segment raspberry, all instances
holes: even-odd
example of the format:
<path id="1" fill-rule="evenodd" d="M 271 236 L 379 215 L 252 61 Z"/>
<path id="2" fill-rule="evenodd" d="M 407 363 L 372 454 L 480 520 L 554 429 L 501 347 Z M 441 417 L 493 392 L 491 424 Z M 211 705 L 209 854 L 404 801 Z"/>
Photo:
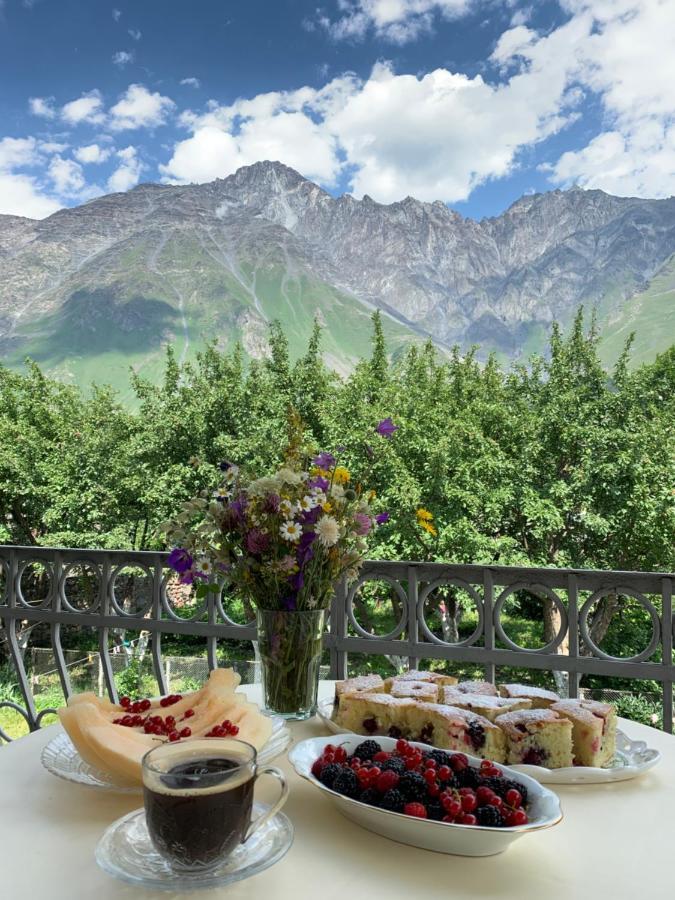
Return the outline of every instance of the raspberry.
<path id="1" fill-rule="evenodd" d="M 353 752 L 353 756 L 357 756 L 360 760 L 369 760 L 382 749 L 376 741 L 372 740 L 366 740 L 358 745 Z"/>
<path id="2" fill-rule="evenodd" d="M 398 786 L 399 789 L 407 801 L 419 801 L 424 799 L 427 794 L 427 784 L 424 778 L 420 774 L 413 772 L 406 772 L 400 779 Z"/>
<path id="3" fill-rule="evenodd" d="M 390 759 L 391 755 L 389 752 L 384 751 L 380 751 L 373 756 L 373 762 L 378 763 L 383 763 L 389 759 Z"/>
<path id="4" fill-rule="evenodd" d="M 418 802 L 410 802 L 405 805 L 403 810 L 406 815 L 419 818 L 427 818 L 427 811 L 424 805 Z"/>
<path id="5" fill-rule="evenodd" d="M 399 757 L 391 757 L 381 764 L 382 771 L 393 771 L 400 775 L 404 774 L 406 767 L 404 760 Z"/>
<path id="6" fill-rule="evenodd" d="M 390 770 L 386 770 L 379 775 L 376 782 L 376 787 L 379 792 L 383 794 L 397 786 L 401 777 L 395 772 Z"/>
<path id="7" fill-rule="evenodd" d="M 404 797 L 398 790 L 392 789 L 385 794 L 380 801 L 380 808 L 386 810 L 394 812 L 402 812 L 404 807 L 405 801 Z"/>
<path id="8" fill-rule="evenodd" d="M 503 827 L 503 818 L 501 813 L 495 806 L 489 805 L 479 807 L 475 812 L 476 819 L 479 825 L 490 827 Z"/>
<path id="9" fill-rule="evenodd" d="M 321 772 L 324 766 L 321 760 L 317 759 L 312 765 L 311 769 L 311 773 L 315 778 L 320 778 Z"/>
<path id="10" fill-rule="evenodd" d="M 454 753 L 450 758 L 450 763 L 451 768 L 455 771 L 468 767 L 469 763 L 466 755 L 462 753 Z"/>
<path id="11" fill-rule="evenodd" d="M 322 766 L 320 773 L 318 776 L 320 782 L 329 788 L 333 788 L 334 783 L 336 779 L 344 770 L 339 764 L 331 763 L 326 765 Z"/>
<path id="12" fill-rule="evenodd" d="M 349 769 L 341 769 L 340 773 L 335 779 L 333 783 L 333 790 L 342 795 L 354 799 L 358 797 L 360 791 L 358 779 L 354 773 Z"/>
<path id="13" fill-rule="evenodd" d="M 376 789 L 368 788 L 358 797 L 359 801 L 365 804 L 373 806 L 378 806 L 381 800 L 381 796 Z"/>

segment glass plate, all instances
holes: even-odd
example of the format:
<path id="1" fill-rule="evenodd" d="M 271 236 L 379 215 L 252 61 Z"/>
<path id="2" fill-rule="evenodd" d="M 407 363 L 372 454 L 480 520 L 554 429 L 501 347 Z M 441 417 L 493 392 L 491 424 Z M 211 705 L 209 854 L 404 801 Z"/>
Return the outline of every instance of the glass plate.
<path id="1" fill-rule="evenodd" d="M 623 731 L 617 729 L 615 757 L 608 768 L 574 766 L 558 769 L 549 769 L 543 766 L 523 765 L 513 765 L 508 767 L 525 774 L 544 784 L 593 784 L 629 780 L 645 773 L 660 761 L 661 755 L 659 751 L 648 747 L 644 741 L 631 741 Z M 329 697 L 319 702 L 317 712 L 321 720 L 332 733 L 338 734 L 345 733 L 346 729 L 336 724 L 332 719 L 333 699 Z"/>
<path id="2" fill-rule="evenodd" d="M 96 769 L 82 759 L 67 734 L 62 731 L 53 738 L 44 748 L 41 755 L 42 765 L 52 774 L 71 782 L 99 789 L 119 793 L 140 794 L 142 789 L 140 785 L 131 785 L 116 782 L 113 776 Z M 272 733 L 266 744 L 258 754 L 258 763 L 264 765 L 269 763 L 287 748 L 291 739 L 290 731 L 285 720 L 275 715 L 272 719 Z"/>
<path id="3" fill-rule="evenodd" d="M 293 841 L 293 826 L 284 813 L 278 813 L 217 867 L 206 872 L 190 874 L 173 870 L 168 863 L 153 847 L 147 829 L 144 809 L 138 809 L 117 820 L 104 833 L 95 850 L 96 861 L 105 872 L 125 882 L 158 890 L 181 892 L 214 888 L 242 880 L 259 873 L 278 862 L 289 850 Z M 270 808 L 266 804 L 254 803 L 254 815 L 261 816 Z"/>

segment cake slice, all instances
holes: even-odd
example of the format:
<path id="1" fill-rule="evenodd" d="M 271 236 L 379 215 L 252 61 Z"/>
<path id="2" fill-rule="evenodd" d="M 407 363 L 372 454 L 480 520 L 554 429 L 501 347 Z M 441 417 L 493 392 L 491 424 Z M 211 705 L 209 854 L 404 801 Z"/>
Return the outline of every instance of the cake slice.
<path id="1" fill-rule="evenodd" d="M 333 711 L 333 718 L 336 717 L 339 705 L 340 696 L 344 693 L 354 693 L 365 692 L 370 694 L 377 693 L 382 693 L 385 689 L 383 680 L 379 674 L 359 676 L 336 682 L 335 687 L 335 697 Z"/>
<path id="2" fill-rule="evenodd" d="M 558 694 L 548 690 L 536 687 L 519 684 L 499 684 L 499 692 L 502 697 L 517 699 L 526 699 L 531 701 L 532 709 L 545 709 L 561 699 Z"/>
<path id="3" fill-rule="evenodd" d="M 523 699 L 514 699 L 498 697 L 485 694 L 475 694 L 459 691 L 453 686 L 443 688 L 443 702 L 447 705 L 473 712 L 494 722 L 496 716 L 520 709 L 527 709 L 531 707 L 531 701 Z"/>
<path id="4" fill-rule="evenodd" d="M 456 684 L 456 690 L 465 693 L 478 694 L 490 696 L 497 696 L 497 689 L 491 682 L 483 681 L 463 681 Z"/>
<path id="5" fill-rule="evenodd" d="M 390 693 L 392 697 L 407 698 L 419 701 L 436 703 L 439 699 L 440 693 L 444 688 L 433 682 L 423 682 L 400 680 L 402 681 L 395 681 L 390 687 Z"/>
<path id="6" fill-rule="evenodd" d="M 553 704 L 550 709 L 570 720 L 573 726 L 572 735 L 574 764 L 583 766 L 608 767 L 615 756 L 617 718 L 615 708 L 610 704 L 581 699 L 566 699 Z"/>
<path id="7" fill-rule="evenodd" d="M 354 692 L 340 694 L 338 710 L 335 719 L 336 723 L 347 730 L 366 735 L 387 735 L 393 737 L 408 737 L 405 713 L 418 705 L 415 700 L 394 697 L 384 693 L 369 694 L 364 692 Z"/>
<path id="8" fill-rule="evenodd" d="M 505 740 L 502 731 L 488 720 L 467 710 L 440 704 L 417 703 L 410 709 L 405 711 L 405 717 L 408 724 L 411 739 L 430 744 L 437 748 L 463 752 L 502 763 L 505 757 Z"/>
<path id="9" fill-rule="evenodd" d="M 390 691 L 392 684 L 409 681 L 433 683 L 439 685 L 452 685 L 457 683 L 457 678 L 440 673 L 428 671 L 416 670 L 411 670 L 386 679 L 385 684 L 385 690 Z"/>
<path id="10" fill-rule="evenodd" d="M 506 739 L 506 764 L 521 764 L 540 765 L 552 769 L 568 767 L 573 765 L 572 745 L 572 722 L 550 709 L 531 709 L 515 711 L 498 716 L 495 720 L 495 725 L 501 729 Z"/>

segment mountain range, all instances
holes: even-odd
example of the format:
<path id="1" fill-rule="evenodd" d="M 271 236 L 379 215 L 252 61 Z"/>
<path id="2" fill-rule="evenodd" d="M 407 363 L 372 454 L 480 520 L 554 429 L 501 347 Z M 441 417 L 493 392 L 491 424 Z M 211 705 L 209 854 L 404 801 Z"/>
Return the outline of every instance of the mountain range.
<path id="1" fill-rule="evenodd" d="M 107 195 L 39 220 L 0 215 L 0 363 L 17 368 L 28 355 L 54 376 L 76 383 L 112 383 L 127 396 L 129 366 L 153 380 L 162 371 L 165 345 L 173 344 L 180 360 L 190 359 L 209 338 L 228 348 L 239 340 L 250 358 L 264 355 L 269 321 L 280 320 L 295 355 L 303 352 L 316 316 L 323 325 L 326 363 L 344 373 L 368 350 L 372 309 L 381 308 L 389 347 L 394 356 L 411 343 L 432 339 L 442 353 L 457 343 L 462 349 L 478 343 L 482 357 L 491 351 L 511 360 L 544 349 L 552 321 L 567 325 L 580 304 L 596 311 L 602 337 L 601 352 L 608 363 L 617 357 L 630 331 L 635 331 L 634 363 L 650 359 L 675 340 L 675 198 L 659 200 L 614 197 L 598 190 L 571 189 L 524 196 L 498 217 L 476 221 L 463 217 L 439 201 L 427 204 L 410 197 L 389 205 L 345 195 L 336 198 L 280 162 L 259 162 L 208 184 L 177 186 L 145 183 L 126 193 Z"/>

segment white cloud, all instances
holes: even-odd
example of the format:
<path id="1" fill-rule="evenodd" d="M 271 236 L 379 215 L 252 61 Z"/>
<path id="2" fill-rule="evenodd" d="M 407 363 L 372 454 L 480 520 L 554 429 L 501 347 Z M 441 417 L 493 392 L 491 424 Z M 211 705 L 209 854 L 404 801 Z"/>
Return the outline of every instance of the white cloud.
<path id="1" fill-rule="evenodd" d="M 156 127 L 164 124 L 169 113 L 174 109 L 175 105 L 171 99 L 156 92 L 150 92 L 142 85 L 133 83 L 110 110 L 110 127 L 116 131 L 148 127 Z"/>
<path id="2" fill-rule="evenodd" d="M 54 97 L 43 98 L 37 97 L 29 98 L 29 107 L 31 114 L 49 119 L 55 118 L 56 114 L 53 103 L 54 101 Z"/>
<path id="3" fill-rule="evenodd" d="M 39 143 L 33 138 L 6 138 L 0 139 L 0 214 L 16 215 L 34 218 L 43 218 L 53 213 L 63 205 L 54 198 L 48 195 L 36 177 L 28 173 L 15 171 L 18 169 L 34 167 L 40 163 Z"/>
<path id="4" fill-rule="evenodd" d="M 116 152 L 116 156 L 120 159 L 120 164 L 110 177 L 107 183 L 108 190 L 112 192 L 123 192 L 129 190 L 137 184 L 144 166 L 138 158 L 136 147 L 130 146 Z"/>
<path id="5" fill-rule="evenodd" d="M 39 147 L 40 151 L 47 154 L 62 153 L 70 147 L 68 143 L 49 141 L 39 141 Z"/>
<path id="6" fill-rule="evenodd" d="M 180 84 L 183 85 L 198 88 L 202 85 L 199 79 L 195 77 L 187 77 L 180 80 Z"/>
<path id="7" fill-rule="evenodd" d="M 110 156 L 112 151 L 110 149 L 101 147 L 99 144 L 94 143 L 77 148 L 74 152 L 74 156 L 80 163 L 87 164 L 99 164 L 105 162 Z"/>
<path id="8" fill-rule="evenodd" d="M 477 0 L 337 0 L 342 14 L 339 18 L 332 20 L 319 10 L 317 19 L 318 25 L 328 31 L 334 39 L 363 40 L 372 29 L 376 36 L 398 44 L 405 44 L 432 30 L 435 17 L 454 18 L 464 15 Z"/>
<path id="9" fill-rule="evenodd" d="M 121 17 L 122 14 L 120 10 L 116 8 L 112 8 L 112 15 L 113 19 L 117 22 Z"/>
<path id="10" fill-rule="evenodd" d="M 552 60 L 548 45 L 551 37 L 542 37 L 522 25 L 502 35 L 495 51 L 495 59 L 504 65 L 515 63 L 520 66 L 521 76 L 527 78 L 532 65 L 543 69 L 564 65 L 569 83 L 598 96 L 604 113 L 605 128 L 583 147 L 566 152 L 548 168 L 553 182 L 565 186 L 576 183 L 589 188 L 599 188 L 615 194 L 660 197 L 675 195 L 675 54 L 672 50 L 675 27 L 675 4 L 670 0 L 560 0 L 573 17 L 571 23 L 576 29 L 576 39 L 559 47 L 560 53 L 556 61 Z"/>
<path id="11" fill-rule="evenodd" d="M 52 158 L 50 162 L 47 170 L 50 177 L 58 194 L 64 196 L 78 196 L 86 184 L 81 166 L 76 161 L 65 159 L 57 155 Z"/>
<path id="12" fill-rule="evenodd" d="M 134 58 L 133 52 L 125 51 L 118 51 L 113 54 L 112 59 L 113 64 L 121 68 L 123 68 L 128 64 L 132 62 Z"/>
<path id="13" fill-rule="evenodd" d="M 140 41 L 142 34 L 141 30 L 131 28 L 128 29 L 128 33 L 134 41 Z"/>
<path id="14" fill-rule="evenodd" d="M 103 103 L 101 95 L 98 90 L 93 90 L 82 94 L 78 99 L 69 102 L 64 105 L 61 110 L 61 117 L 72 126 L 84 122 L 95 124 L 99 124 L 103 122 L 105 118 L 103 110 Z"/>

